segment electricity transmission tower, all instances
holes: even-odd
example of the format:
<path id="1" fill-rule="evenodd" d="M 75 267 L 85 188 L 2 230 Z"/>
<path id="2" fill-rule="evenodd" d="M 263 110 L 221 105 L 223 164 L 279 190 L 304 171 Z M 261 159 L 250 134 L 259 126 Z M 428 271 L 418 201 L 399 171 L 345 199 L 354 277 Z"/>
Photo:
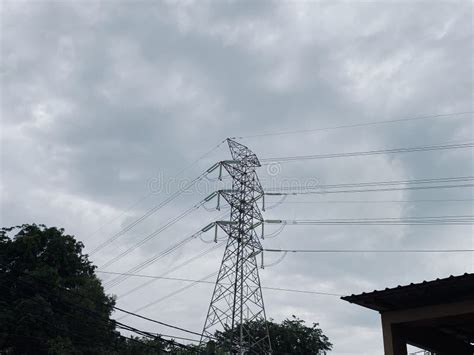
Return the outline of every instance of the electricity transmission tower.
<path id="1" fill-rule="evenodd" d="M 233 354 L 271 354 L 272 350 L 268 330 L 256 257 L 263 250 L 255 229 L 264 222 L 257 203 L 264 193 L 254 168 L 261 166 L 257 156 L 245 146 L 227 138 L 232 160 L 220 162 L 220 169 L 224 168 L 232 178 L 232 189 L 219 191 L 217 197 L 225 199 L 231 208 L 230 221 L 218 221 L 212 224 L 216 227 L 220 227 L 228 235 L 226 247 L 218 275 L 204 326 L 201 340 L 205 337 L 214 336 L 213 331 L 217 328 L 221 328 L 226 331 L 225 350 Z M 264 331 L 254 329 L 256 322 L 262 322 Z"/>

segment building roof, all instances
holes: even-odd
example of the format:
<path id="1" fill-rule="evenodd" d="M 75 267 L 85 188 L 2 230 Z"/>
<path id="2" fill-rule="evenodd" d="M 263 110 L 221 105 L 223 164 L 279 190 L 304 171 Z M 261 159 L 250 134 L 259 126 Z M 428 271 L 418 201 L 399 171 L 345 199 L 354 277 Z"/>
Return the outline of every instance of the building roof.
<path id="1" fill-rule="evenodd" d="M 467 274 L 456 276 L 451 276 L 447 278 L 430 281 L 424 281 L 420 283 L 403 286 L 399 286 L 382 290 L 342 297 L 343 300 L 371 309 L 381 312 L 411 308 L 446 303 L 474 300 L 474 273 Z"/>

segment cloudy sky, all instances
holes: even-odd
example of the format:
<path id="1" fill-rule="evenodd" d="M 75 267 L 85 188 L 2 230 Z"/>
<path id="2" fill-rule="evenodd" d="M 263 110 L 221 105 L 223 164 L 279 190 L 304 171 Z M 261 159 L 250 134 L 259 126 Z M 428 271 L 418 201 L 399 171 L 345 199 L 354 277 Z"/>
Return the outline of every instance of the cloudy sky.
<path id="1" fill-rule="evenodd" d="M 473 111 L 473 4 L 469 1 L 177 1 L 1 1 L 1 226 L 33 222 L 59 226 L 85 243 L 88 253 L 216 162 L 231 157 L 222 139 L 236 137 L 262 158 L 362 151 L 473 141 L 473 114 L 463 113 Z M 277 287 L 345 295 L 474 271 L 474 258 L 468 254 L 294 254 L 281 257 L 267 252 L 261 278 L 264 287 Z M 472 149 L 451 150 L 300 161 L 258 169 L 264 188 L 280 187 L 284 184 L 332 184 L 468 176 L 473 176 Z M 297 219 L 411 217 L 473 214 L 472 188 L 437 189 L 293 196 L 280 203 L 277 197 L 268 197 L 267 219 Z M 275 236 L 262 242 L 266 248 L 318 249 L 433 249 L 474 248 L 471 226 L 288 226 Z M 380 354 L 382 350 L 381 324 L 377 313 L 341 301 L 338 296 L 263 290 L 268 316 L 278 321 L 295 314 L 310 323 L 317 321 L 334 344 L 334 354 Z M 131 277 L 106 291 L 118 295 L 118 306 L 140 313 L 200 332 L 212 293 L 212 284 L 159 279 L 127 295 L 121 296 L 150 279 Z M 216 182 L 214 173 L 91 256 L 98 267 L 125 251 L 229 181 Z M 224 247 L 218 247 L 180 268 L 181 263 L 214 246 L 210 232 L 140 270 L 138 274 L 194 279 L 201 279 L 218 270 Z M 100 271 L 125 272 L 223 216 L 209 205 L 198 209 Z M 260 134 L 324 128 L 452 113 L 461 114 L 382 124 L 253 137 Z M 169 334 L 185 334 L 128 317 L 122 321 L 147 330 Z M 277 225 L 265 228 L 268 234 L 279 230 Z M 110 281 L 114 275 L 102 273 L 100 277 Z M 190 288 L 167 297 L 171 293 L 191 284 Z"/>

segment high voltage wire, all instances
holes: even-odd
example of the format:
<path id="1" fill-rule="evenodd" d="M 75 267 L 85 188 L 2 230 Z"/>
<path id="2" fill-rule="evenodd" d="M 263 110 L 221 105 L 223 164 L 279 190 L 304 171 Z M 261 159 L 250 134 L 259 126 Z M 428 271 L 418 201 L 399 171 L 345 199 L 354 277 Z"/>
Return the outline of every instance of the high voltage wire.
<path id="1" fill-rule="evenodd" d="M 142 270 L 157 261 L 163 258 L 182 247 L 195 238 L 197 234 L 194 234 L 176 243 L 141 263 L 135 266 L 128 270 L 128 273 L 138 272 Z M 117 277 L 104 283 L 104 287 L 110 288 L 118 285 L 124 281 L 128 278 L 125 273 L 121 277 Z"/>
<path id="2" fill-rule="evenodd" d="M 454 203 L 469 202 L 473 203 L 474 199 L 424 199 L 402 200 L 324 200 L 290 201 L 286 201 L 286 197 L 290 195 L 284 195 L 282 199 L 276 202 L 269 206 L 265 206 L 266 210 L 270 210 L 275 208 L 283 204 L 348 204 L 377 204 L 400 203 L 438 203 L 436 204 L 445 203 Z"/>
<path id="3" fill-rule="evenodd" d="M 68 293 L 73 294 L 81 298 L 90 300 L 95 302 L 96 300 L 91 299 L 89 296 L 79 293 L 71 289 L 60 286 L 55 284 L 51 284 L 48 282 L 32 274 L 23 272 L 23 274 L 27 275 L 38 281 L 44 284 Z M 62 303 L 68 303 L 77 308 L 81 309 L 86 312 L 105 322 L 109 322 L 109 319 L 105 317 L 96 311 L 85 308 L 68 300 Z M 196 334 L 195 332 L 164 322 L 153 319 L 153 322 L 158 323 L 162 325 L 170 328 L 175 329 L 192 334 Z M 118 311 L 122 312 L 142 318 L 143 316 L 115 306 L 112 306 L 112 308 Z M 113 320 L 117 325 L 128 328 L 138 330 L 139 333 L 151 334 L 151 333 L 139 330 L 126 324 Z M 32 289 L 37 291 L 37 287 L 33 288 L 28 282 L 18 279 L 16 280 L 23 283 Z M 152 320 L 150 317 L 146 320 Z"/>
<path id="4" fill-rule="evenodd" d="M 139 312 L 143 310 L 153 306 L 159 303 L 180 293 L 194 286 L 202 281 L 204 281 L 218 274 L 218 272 L 214 272 L 198 280 L 194 281 L 190 284 L 180 288 L 170 293 L 144 305 L 135 310 L 134 312 Z M 122 317 L 118 319 L 122 319 L 126 317 L 127 316 Z"/>
<path id="5" fill-rule="evenodd" d="M 297 190 L 331 189 L 335 188 L 354 187 L 365 187 L 399 185 L 424 184 L 428 184 L 446 182 L 465 182 L 474 180 L 474 176 L 460 176 L 458 177 L 451 177 L 429 178 L 420 179 L 404 180 L 379 181 L 369 182 L 352 183 L 330 184 L 306 185 L 296 186 L 292 186 L 274 187 L 264 188 L 265 191 Z"/>
<path id="6" fill-rule="evenodd" d="M 341 204 L 372 203 L 376 204 L 381 203 L 379 204 L 388 203 L 429 203 L 452 202 L 473 202 L 474 199 L 425 199 L 420 200 L 414 199 L 416 200 L 329 200 L 321 201 L 322 200 L 315 201 L 286 201 L 280 202 L 286 204 L 323 204 L 328 203 Z"/>
<path id="7" fill-rule="evenodd" d="M 219 247 L 224 243 L 222 242 L 192 257 L 170 269 L 169 269 L 159 275 L 162 276 L 168 275 L 173 272 L 179 269 L 200 258 L 208 254 Z M 118 296 L 119 299 L 122 299 L 127 296 L 151 284 L 157 280 L 150 280 L 138 286 L 137 286 L 126 292 Z"/>
<path id="8" fill-rule="evenodd" d="M 368 218 L 346 219 L 329 219 L 307 220 L 265 220 L 265 223 L 272 224 L 297 225 L 472 225 L 474 221 L 474 216 L 437 216 L 433 217 L 417 217 L 395 218 L 388 217 L 386 218 Z"/>
<path id="9" fill-rule="evenodd" d="M 264 251 L 270 252 L 285 253 L 459 253 L 474 252 L 474 249 L 359 249 L 361 250 L 355 249 L 269 249 L 265 248 Z"/>
<path id="10" fill-rule="evenodd" d="M 38 318 L 39 321 L 69 336 L 77 337 L 82 339 L 85 341 L 79 342 L 84 344 L 90 341 L 89 337 L 83 334 L 77 333 L 79 332 L 59 328 L 58 325 L 49 322 L 42 318 Z M 0 287 L 8 292 L 0 293 L 0 296 L 8 295 L 9 288 L 1 284 Z M 41 302 L 33 296 L 25 299 L 32 301 L 36 303 Z M 7 307 L 12 307 L 11 303 L 0 301 L 2 303 Z M 31 285 L 30 285 L 24 281 L 19 281 L 31 289 L 32 289 Z M 33 338 L 44 340 L 48 340 L 50 339 L 34 337 Z M 18 337 L 23 335 L 17 334 Z M 76 339 L 73 340 L 76 342 Z"/>
<path id="11" fill-rule="evenodd" d="M 131 273 L 127 273 L 108 271 L 96 271 L 99 273 L 114 275 L 126 275 L 132 277 L 136 277 L 162 280 L 179 281 L 194 282 L 198 281 L 198 280 L 186 278 L 170 277 L 160 276 L 148 275 Z M 214 284 L 214 282 L 203 281 L 199 281 L 199 282 L 204 283 Z"/>
<path id="12" fill-rule="evenodd" d="M 92 236 L 98 232 L 105 226 L 109 224 L 122 216 L 127 212 L 140 203 L 154 194 L 151 190 L 149 193 L 140 198 L 136 201 L 127 207 L 125 211 L 121 212 L 120 214 L 103 224 L 98 228 L 92 232 L 87 235 Z M 217 145 L 212 148 L 208 151 L 197 158 L 192 162 L 182 169 L 175 174 L 174 179 L 178 178 L 184 171 L 188 170 L 204 158 L 209 155 L 220 147 L 225 141 L 224 139 Z"/>
<path id="13" fill-rule="evenodd" d="M 128 278 L 127 273 L 135 273 L 140 271 L 144 269 L 159 260 L 169 255 L 185 245 L 195 238 L 200 236 L 203 232 L 202 230 L 195 233 L 190 236 L 183 239 L 173 244 L 164 250 L 146 260 L 131 268 L 125 273 L 121 276 L 115 278 L 104 283 L 104 286 L 109 288 L 114 287 L 126 280 Z M 225 213 L 218 217 L 220 219 L 227 214 Z"/>
<path id="14" fill-rule="evenodd" d="M 160 276 L 147 275 L 139 274 L 126 274 L 129 276 L 133 277 L 148 278 L 152 279 L 177 281 L 188 282 L 192 282 L 210 284 L 214 285 L 216 283 L 211 281 L 200 280 L 185 278 L 166 277 Z M 290 292 L 310 294 L 323 295 L 335 296 L 339 297 L 344 295 L 341 294 L 329 293 L 317 291 L 294 289 L 274 287 L 268 287 L 262 286 L 262 289 L 266 289 L 270 290 Z M 97 271 L 101 273 L 110 274 L 121 275 L 122 273 L 117 272 L 103 271 Z"/>
<path id="15" fill-rule="evenodd" d="M 438 189 L 461 188 L 466 188 L 474 186 L 474 184 L 458 184 L 454 185 L 447 185 L 425 186 L 396 187 L 391 188 L 359 189 L 344 190 L 326 191 L 311 191 L 289 192 L 273 192 L 265 193 L 265 195 L 283 196 L 286 195 L 295 195 L 318 194 L 323 194 L 346 193 L 376 192 L 400 191 L 407 190 L 417 190 Z"/>
<path id="16" fill-rule="evenodd" d="M 128 225 L 93 249 L 89 254 L 92 255 L 96 253 L 110 244 L 124 234 L 143 221 L 152 215 L 160 209 L 175 199 L 192 186 L 203 178 L 207 174 L 207 170 L 196 178 L 192 180 L 180 189 L 175 192 L 166 199 L 159 204 L 150 209 L 144 214 L 133 222 Z"/>
<path id="17" fill-rule="evenodd" d="M 192 331 L 176 326 L 171 325 L 167 323 L 159 321 L 156 320 L 136 313 L 128 311 L 124 309 L 118 307 L 114 307 L 114 309 L 115 309 L 126 314 L 136 317 L 161 325 L 172 328 L 173 329 L 178 330 L 192 334 L 200 336 L 202 334 Z"/>
<path id="18" fill-rule="evenodd" d="M 148 333 L 161 338 L 164 337 L 171 338 L 171 340 L 177 339 L 182 340 L 190 341 L 195 342 L 200 342 L 200 340 L 184 337 L 180 336 L 165 334 L 161 333 L 147 332 Z M 182 344 L 176 343 L 176 345 L 184 345 Z"/>
<path id="19" fill-rule="evenodd" d="M 457 112 L 442 114 L 437 114 L 421 116 L 406 118 L 385 120 L 375 121 L 369 121 L 358 123 L 343 125 L 331 126 L 325 127 L 296 130 L 275 132 L 270 132 L 243 136 L 233 137 L 239 139 L 244 139 L 261 137 L 272 136 L 277 136 L 316 132 L 321 131 L 333 130 L 351 128 L 361 127 L 366 126 L 371 126 L 401 122 L 407 122 L 411 121 L 422 120 L 460 116 L 474 113 L 474 111 L 466 111 L 464 112 Z"/>
<path id="20" fill-rule="evenodd" d="M 358 218 L 358 220 L 370 221 L 371 220 L 423 220 L 444 219 L 474 219 L 474 215 L 443 215 L 441 216 L 425 216 L 403 217 L 404 218 L 396 217 L 392 217 L 370 218 Z M 348 220 L 346 219 L 341 219 L 337 218 L 339 219 L 332 219 L 336 221 L 343 220 Z M 316 220 L 307 220 L 310 221 L 320 221 L 320 219 Z M 265 220 L 268 221 L 274 221 L 272 220 Z"/>
<path id="21" fill-rule="evenodd" d="M 165 276 L 181 268 L 202 257 L 210 253 L 218 248 L 224 244 L 224 242 L 220 242 L 213 246 L 214 247 L 209 248 L 198 254 L 175 266 L 159 275 L 161 276 Z M 157 280 L 150 280 L 138 286 L 137 286 L 130 290 L 118 296 L 119 299 L 122 299 L 127 296 L 151 284 Z"/>
<path id="22" fill-rule="evenodd" d="M 442 185 L 432 186 L 428 184 L 439 183 L 468 182 L 474 180 L 474 176 L 462 176 L 458 177 L 426 178 L 422 179 L 381 181 L 352 183 L 330 184 L 324 184 L 305 186 L 306 185 L 296 186 L 272 187 L 264 189 L 267 191 L 266 195 L 287 196 L 309 194 L 343 193 L 366 192 L 388 191 L 411 190 L 418 190 L 438 188 L 468 187 L 472 185 Z M 451 202 L 472 201 L 472 199 L 457 199 L 421 200 L 404 200 L 366 201 L 358 200 L 346 201 L 342 200 L 326 201 L 287 201 L 283 199 L 266 208 L 271 209 L 276 207 L 281 204 L 296 203 L 369 203 L 404 202 Z M 419 186 L 399 187 L 395 185 L 423 185 Z M 358 189 L 365 187 L 377 187 L 374 189 Z M 340 190 L 343 188 L 351 188 L 351 190 Z M 276 191 L 285 191 L 285 193 L 279 193 Z"/>
<path id="23" fill-rule="evenodd" d="M 191 284 L 184 286 L 141 307 L 134 312 L 138 312 L 155 305 L 184 291 L 200 283 L 215 284 L 206 280 L 217 274 L 217 271 L 198 280 L 177 278 L 164 278 L 171 280 L 192 282 Z M 381 252 L 385 253 L 389 252 L 393 253 L 408 252 L 410 253 L 421 252 L 427 253 L 432 252 L 440 253 L 445 252 L 474 252 L 474 250 L 425 250 L 421 251 L 409 250 L 400 251 L 392 250 L 391 251 L 385 250 L 378 250 L 367 251 L 359 250 L 354 252 Z M 301 293 L 341 297 L 341 294 L 313 291 L 301 290 L 273 287 L 262 287 L 262 288 L 271 290 L 292 292 Z M 292 250 L 270 249 L 265 249 L 263 250 L 274 252 L 305 252 L 301 250 Z M 156 279 L 164 279 L 160 276 L 138 275 L 134 274 L 129 276 L 135 276 Z M 327 250 L 321 252 L 336 252 Z M 347 250 L 348 251 L 337 251 L 340 252 L 351 252 Z M 314 251 L 305 251 L 309 253 Z M 125 318 L 123 317 L 119 319 Z"/>
<path id="24" fill-rule="evenodd" d="M 437 217 L 416 217 L 403 219 L 399 218 L 364 219 L 310 220 L 279 221 L 279 223 L 290 224 L 313 224 L 329 223 L 348 224 L 352 223 L 359 224 L 372 224 L 383 223 L 383 225 L 402 224 L 464 224 L 474 221 L 473 216 L 439 216 Z M 404 148 L 364 152 L 357 152 L 326 155 L 317 155 L 298 157 L 284 157 L 285 161 L 330 158 L 346 156 L 383 154 L 394 153 L 403 153 L 413 151 L 421 151 L 455 149 L 474 147 L 474 143 L 469 143 L 445 145 Z M 401 184 L 424 184 L 437 182 L 472 181 L 474 177 L 458 177 L 456 178 L 447 178 L 383 182 L 379 182 L 356 184 L 325 185 L 313 187 L 306 187 L 306 189 L 328 188 L 329 189 L 347 187 L 358 187 L 381 186 Z M 202 201 L 173 219 L 162 227 L 119 255 L 110 260 L 102 267 L 104 268 L 116 262 L 126 255 L 139 247 L 171 225 L 178 222 L 193 210 L 198 208 L 206 201 Z M 118 273 L 118 277 L 111 281 L 112 287 L 123 281 L 123 277 L 131 277 L 135 271 L 139 271 L 148 266 L 155 261 L 169 254 L 185 243 L 189 242 L 196 234 L 183 240 L 150 259 L 138 265 L 126 273 Z M 152 306 L 181 292 L 199 283 L 203 283 L 217 273 L 213 273 L 199 280 L 190 281 L 192 283 L 145 305 L 132 312 L 127 311 L 126 314 L 133 315 L 137 312 Z M 224 243 L 219 243 L 212 248 L 192 258 L 161 275 L 161 278 L 169 273 L 210 252 Z M 444 188 L 474 186 L 474 184 L 467 184 L 463 185 L 419 186 L 403 189 Z M 159 278 L 155 277 L 149 281 L 125 293 L 122 297 L 130 294 L 148 285 Z M 280 252 L 304 252 L 301 250 L 280 250 Z M 276 195 L 296 194 L 292 193 L 272 193 Z M 272 161 L 280 158 L 264 159 L 261 161 Z M 321 191 L 306 191 L 305 193 L 321 193 Z M 200 179 L 207 175 L 208 171 L 196 179 Z M 327 252 L 349 252 L 332 250 Z M 364 191 L 359 189 L 350 192 L 360 192 Z M 344 191 L 331 191 L 335 193 Z M 402 251 L 389 251 L 393 253 Z M 351 251 L 355 252 L 365 252 L 363 251 Z M 264 221 L 271 224 L 271 221 Z M 385 250 L 380 252 L 390 252 Z M 375 189 L 379 191 L 384 189 Z M 408 252 L 416 252 L 412 250 Z M 430 252 L 426 250 L 422 252 Z"/>
<path id="25" fill-rule="evenodd" d="M 200 340 L 196 339 L 195 339 L 184 337 L 172 335 L 169 335 L 160 333 L 156 333 L 157 336 L 163 337 L 167 337 L 173 339 L 183 340 L 195 342 L 200 342 Z"/>
<path id="26" fill-rule="evenodd" d="M 91 237 L 95 235 L 100 231 L 106 226 L 113 222 L 124 215 L 136 206 L 148 198 L 154 193 L 152 192 L 149 193 L 143 196 L 131 204 L 126 207 L 126 209 L 112 218 L 102 224 L 96 229 L 93 231 L 89 233 L 87 233 L 88 237 Z"/>
<path id="27" fill-rule="evenodd" d="M 126 330 L 137 334 L 143 336 L 154 339 L 159 338 L 159 341 L 162 341 L 168 344 L 173 346 L 177 346 L 181 348 L 189 350 L 189 346 L 170 340 L 162 338 L 162 336 L 156 333 L 140 330 L 136 328 L 127 325 L 123 325 L 119 322 L 116 321 L 116 327 L 119 329 Z M 146 343 L 141 343 L 148 346 L 153 346 Z M 164 352 L 166 353 L 170 353 L 171 352 L 165 350 Z"/>
<path id="28" fill-rule="evenodd" d="M 83 312 L 92 316 L 104 323 L 108 324 L 110 320 L 99 313 L 93 310 L 88 309 L 79 305 L 68 300 L 67 301 L 55 299 L 64 305 L 66 305 L 79 309 Z M 77 293 L 70 289 L 65 288 L 58 285 L 54 285 L 47 282 L 35 276 L 28 273 L 22 273 L 33 278 L 45 284 L 66 292 L 71 293 L 84 298 L 91 300 L 91 298 L 85 295 Z M 144 335 L 148 333 L 120 322 L 115 321 L 117 327 L 121 328 L 126 329 L 137 334 Z M 24 280 L 16 279 L 20 282 L 34 291 L 38 291 L 38 288 L 33 286 Z M 129 340 L 135 341 L 144 345 L 154 347 L 148 344 L 142 342 L 135 339 L 120 335 L 120 336 Z M 37 301 L 34 297 L 30 298 L 30 299 L 36 302 Z M 82 336 L 79 336 L 87 340 L 89 339 Z M 166 338 L 162 340 L 167 341 Z M 51 290 L 45 290 L 49 292 Z M 52 326 L 56 327 L 55 325 Z"/>
<path id="29" fill-rule="evenodd" d="M 387 154 L 406 153 L 441 150 L 460 149 L 470 148 L 474 147 L 474 142 L 469 142 L 467 143 L 455 144 L 433 145 L 427 146 L 407 147 L 388 149 L 366 151 L 346 152 L 342 153 L 320 154 L 314 155 L 294 156 L 266 158 L 260 159 L 263 164 L 261 165 L 267 165 L 275 162 L 282 163 L 294 161 L 308 160 L 319 159 L 340 158 L 360 156 L 365 156 Z"/>
<path id="30" fill-rule="evenodd" d="M 159 228 L 153 232 L 148 235 L 137 243 L 133 245 L 118 255 L 114 257 L 102 265 L 100 268 L 103 269 L 115 263 L 127 255 L 143 245 L 170 227 L 178 222 L 205 203 L 205 199 L 183 212 L 179 215 L 171 219 Z"/>
<path id="31" fill-rule="evenodd" d="M 7 337 L 18 338 L 22 340 L 24 339 L 28 339 L 41 340 L 47 342 L 51 340 L 50 338 L 14 333 L 0 332 L 0 334 Z M 83 341 L 78 341 L 75 339 L 73 343 L 85 344 L 90 345 L 90 339 L 84 336 L 80 336 L 77 332 L 76 334 L 78 337 L 84 339 Z M 131 338 L 121 335 L 119 335 L 121 338 L 136 342 L 148 347 L 152 347 L 156 349 L 156 347 L 142 342 L 135 339 Z M 58 330 L 63 332 L 68 335 L 74 334 L 71 332 L 65 332 L 64 329 L 58 328 L 58 326 L 51 323 L 46 323 L 43 319 L 39 319 L 39 321 L 49 325 Z M 38 344 L 38 346 L 43 347 L 47 352 L 48 346 L 45 344 Z"/>

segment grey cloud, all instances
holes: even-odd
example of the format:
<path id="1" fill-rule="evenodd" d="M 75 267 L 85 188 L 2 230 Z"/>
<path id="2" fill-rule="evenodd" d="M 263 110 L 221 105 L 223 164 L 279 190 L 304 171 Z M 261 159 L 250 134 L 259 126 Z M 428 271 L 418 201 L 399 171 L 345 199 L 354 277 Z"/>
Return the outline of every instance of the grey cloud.
<path id="1" fill-rule="evenodd" d="M 472 110 L 472 4 L 467 2 L 201 2 L 23 2 L 5 2 L 2 12 L 1 157 L 1 221 L 5 226 L 29 221 L 63 226 L 92 248 L 166 197 L 156 193 L 129 209 L 130 204 L 148 193 L 150 180 L 157 177 L 167 183 L 176 172 L 228 136 L 330 126 L 429 114 Z M 351 293 L 472 271 L 473 257 L 393 255 L 289 255 L 279 264 L 261 271 L 265 285 Z M 473 139 L 472 114 L 459 118 L 441 118 L 388 125 L 241 140 L 262 157 L 327 153 L 431 144 Z M 263 167 L 260 172 L 265 186 L 282 184 L 290 179 L 302 182 L 316 179 L 320 184 L 472 175 L 472 151 L 451 151 L 283 164 L 279 175 L 271 177 Z M 464 227 L 416 227 L 358 228 L 288 227 L 276 238 L 264 242 L 267 247 L 346 248 L 472 247 L 472 230 Z M 379 354 L 382 348 L 377 314 L 326 296 L 293 295 L 267 290 L 265 296 L 269 316 L 281 321 L 291 310 L 321 325 L 335 344 L 334 354 Z M 283 204 L 265 212 L 267 218 L 340 218 L 472 214 L 472 203 L 428 204 Z M 150 316 L 200 331 L 213 287 L 202 285 L 145 311 Z M 219 214 L 200 210 L 109 269 L 123 272 L 215 219 Z M 93 258 L 99 265 L 126 249 L 172 217 L 204 197 L 204 192 L 193 191 L 181 197 Z M 375 199 L 472 198 L 472 190 L 460 190 L 310 197 L 306 200 Z M 160 281 L 118 303 L 132 309 L 180 287 L 180 282 Z M 142 271 L 156 275 L 209 246 L 198 241 Z M 199 279 L 217 268 L 223 249 L 172 275 Z M 181 175 L 190 179 L 215 162 L 230 157 L 224 145 Z M 131 279 L 110 292 L 122 293 L 143 281 Z M 129 322 L 157 332 L 151 325 L 128 318 Z M 268 263 L 276 259 L 276 255 L 264 255 Z M 184 315 L 179 319 L 173 316 L 175 310 Z"/>

